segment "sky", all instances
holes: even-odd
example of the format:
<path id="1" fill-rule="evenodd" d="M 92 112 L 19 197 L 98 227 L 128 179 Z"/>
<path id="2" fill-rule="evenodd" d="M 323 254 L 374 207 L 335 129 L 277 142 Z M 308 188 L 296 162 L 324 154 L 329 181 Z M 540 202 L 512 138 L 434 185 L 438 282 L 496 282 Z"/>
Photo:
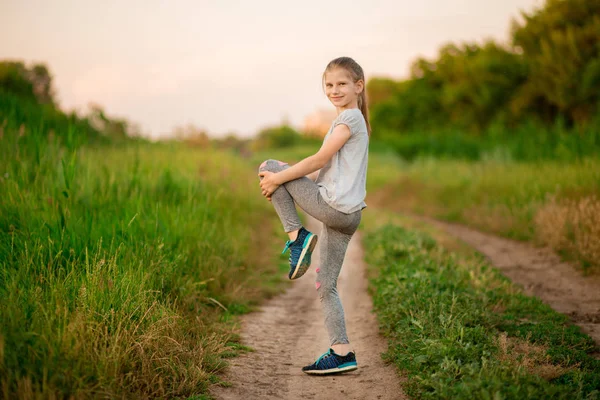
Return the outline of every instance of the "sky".
<path id="1" fill-rule="evenodd" d="M 0 58 L 45 63 L 52 73 L 59 103 L 63 109 L 84 111 L 89 103 L 101 104 L 110 116 L 123 117 L 140 125 L 145 135 L 155 138 L 166 136 L 177 126 L 193 124 L 217 137 L 232 132 L 244 138 L 255 134 L 259 129 L 286 121 L 299 128 L 306 116 L 320 109 L 333 108 L 322 92 L 321 77 L 327 63 L 338 56 L 351 56 L 362 66 L 366 77 L 383 76 L 398 79 L 407 78 L 412 61 L 419 57 L 434 58 L 440 46 L 449 42 L 478 41 L 490 38 L 508 42 L 511 19 L 519 17 L 521 10 L 529 12 L 543 4 L 542 0 L 375 0 L 366 1 L 310 0 L 295 1 L 269 0 L 235 1 L 176 0 L 168 1 L 148 0 L 106 1 L 72 0 L 0 0 Z"/>

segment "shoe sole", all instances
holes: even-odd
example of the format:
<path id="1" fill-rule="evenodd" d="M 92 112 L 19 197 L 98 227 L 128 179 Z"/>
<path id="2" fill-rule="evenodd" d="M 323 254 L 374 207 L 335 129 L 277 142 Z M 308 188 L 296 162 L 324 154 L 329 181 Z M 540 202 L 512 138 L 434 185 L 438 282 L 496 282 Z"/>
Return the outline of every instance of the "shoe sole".
<path id="1" fill-rule="evenodd" d="M 317 235 L 311 233 L 305 240 L 302 252 L 300 256 L 295 270 L 289 278 L 292 280 L 297 279 L 304 275 L 309 268 L 311 260 L 310 259 L 313 251 L 317 243 L 318 238 Z M 306 257 L 308 254 L 308 258 Z"/>
<path id="2" fill-rule="evenodd" d="M 354 365 L 349 365 L 344 367 L 326 370 L 316 370 L 302 371 L 305 373 L 311 375 L 327 375 L 336 374 L 340 373 L 353 371 L 357 369 L 357 364 L 352 364 Z"/>

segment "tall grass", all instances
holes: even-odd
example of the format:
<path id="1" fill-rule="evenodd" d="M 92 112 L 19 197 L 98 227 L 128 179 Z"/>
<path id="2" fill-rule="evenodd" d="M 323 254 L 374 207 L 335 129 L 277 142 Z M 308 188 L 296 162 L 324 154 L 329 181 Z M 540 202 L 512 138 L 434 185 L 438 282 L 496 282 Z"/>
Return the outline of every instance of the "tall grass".
<path id="1" fill-rule="evenodd" d="M 231 336 L 220 320 L 243 311 L 273 290 L 273 283 L 280 279 L 276 265 L 259 250 L 269 237 L 273 220 L 268 203 L 259 196 L 255 171 L 247 169 L 247 164 L 223 152 L 189 150 L 176 145 L 126 144 L 115 146 L 69 148 L 44 138 L 36 128 L 23 130 L 5 129 L 0 144 L 0 392 L 3 397 L 164 397 L 187 396 L 203 393 L 232 349 L 226 345 Z"/>
<path id="2" fill-rule="evenodd" d="M 90 122 L 85 118 L 80 118 L 74 113 L 66 114 L 52 104 L 39 104 L 35 100 L 23 98 L 0 87 L 0 137 L 4 136 L 4 132 L 19 131 L 22 135 L 27 128 L 31 139 L 38 138 L 34 140 L 23 140 L 24 146 L 39 145 L 38 139 L 49 137 L 66 148 L 72 150 L 86 143 L 97 144 L 108 144 L 111 140 L 91 126 Z"/>
<path id="3" fill-rule="evenodd" d="M 553 198 L 541 207 L 536 214 L 534 221 L 537 235 L 542 242 L 567 255 L 576 254 L 585 267 L 600 264 L 600 217 L 600 200 L 594 195 L 575 199 L 569 199 L 557 200 Z"/>

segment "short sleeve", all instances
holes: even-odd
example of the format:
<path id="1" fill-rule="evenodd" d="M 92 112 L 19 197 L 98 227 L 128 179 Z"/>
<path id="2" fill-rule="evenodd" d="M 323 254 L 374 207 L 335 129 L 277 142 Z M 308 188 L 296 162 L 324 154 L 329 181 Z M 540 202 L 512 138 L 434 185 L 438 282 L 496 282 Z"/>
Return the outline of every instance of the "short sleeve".
<path id="1" fill-rule="evenodd" d="M 351 135 L 355 135 L 359 130 L 359 125 L 360 121 L 357 112 L 360 113 L 360 110 L 351 109 L 349 110 L 344 110 L 338 117 L 334 124 L 333 128 L 339 124 L 343 124 L 347 125 L 350 130 Z"/>

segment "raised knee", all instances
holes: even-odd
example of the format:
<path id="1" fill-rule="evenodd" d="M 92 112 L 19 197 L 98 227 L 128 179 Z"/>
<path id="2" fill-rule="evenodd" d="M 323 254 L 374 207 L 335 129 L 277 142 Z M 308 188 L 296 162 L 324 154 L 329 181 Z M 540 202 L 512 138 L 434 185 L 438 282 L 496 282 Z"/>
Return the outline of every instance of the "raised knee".
<path id="1" fill-rule="evenodd" d="M 269 161 L 273 161 L 271 160 L 266 160 L 262 162 L 259 167 L 259 170 L 261 170 L 266 167 L 266 166 Z"/>
<path id="2" fill-rule="evenodd" d="M 264 171 L 269 171 L 271 166 L 272 169 L 273 162 L 276 160 L 269 159 L 262 162 L 259 167 L 259 172 Z"/>
<path id="3" fill-rule="evenodd" d="M 271 159 L 269 159 L 262 162 L 259 167 L 259 172 L 262 171 L 266 171 L 277 172 L 282 169 L 283 166 L 287 165 L 287 163 L 277 160 Z"/>

